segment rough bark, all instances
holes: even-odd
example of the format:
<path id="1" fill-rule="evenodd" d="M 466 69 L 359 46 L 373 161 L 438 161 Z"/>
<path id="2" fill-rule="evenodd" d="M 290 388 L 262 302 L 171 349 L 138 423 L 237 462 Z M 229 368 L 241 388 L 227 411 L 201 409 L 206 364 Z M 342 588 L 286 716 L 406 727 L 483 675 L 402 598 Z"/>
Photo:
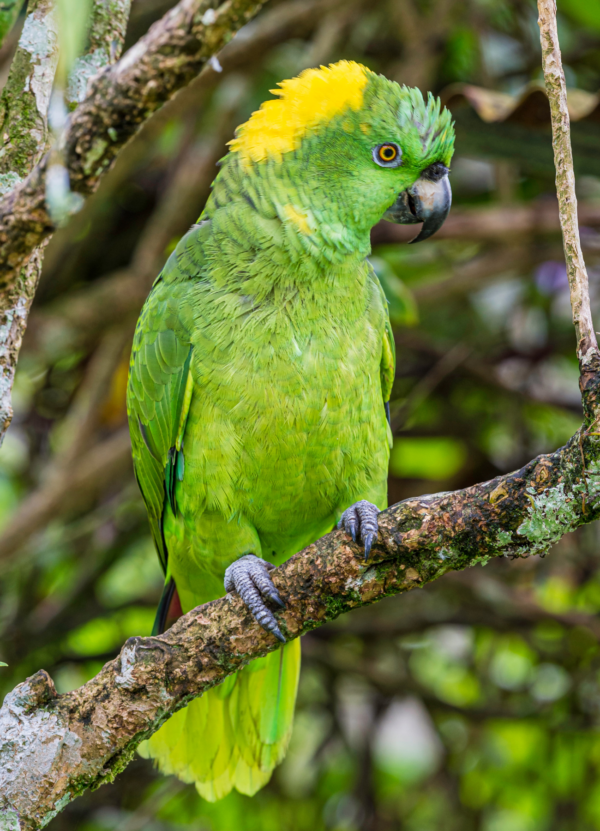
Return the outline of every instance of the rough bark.
<path id="1" fill-rule="evenodd" d="M 6 193 L 39 162 L 47 149 L 48 129 L 48 108 L 58 61 L 58 29 L 54 7 L 54 0 L 39 0 L 29 4 L 28 12 L 6 84 L 0 97 L 0 134 L 2 138 L 2 150 L 0 154 L 0 192 Z"/>
<path id="2" fill-rule="evenodd" d="M 0 156 L 0 193 L 10 191 L 40 160 L 49 146 L 48 111 L 58 60 L 58 34 L 53 0 L 37 0 L 30 4 L 5 88 L 0 97 L 0 134 L 2 141 Z M 45 245 L 40 245 L 32 250 L 16 271 L 15 280 L 0 296 L 0 445 L 12 418 L 12 389 L 17 360 L 31 305 L 40 277 Z"/>
<path id="3" fill-rule="evenodd" d="M 115 63 L 121 54 L 130 13 L 131 0 L 94 0 L 91 19 L 88 46 L 85 53 L 76 61 L 70 76 L 66 96 L 68 102 L 73 105 L 85 100 L 88 83 L 100 70 Z"/>
<path id="4" fill-rule="evenodd" d="M 584 363 L 599 351 L 591 315 L 588 285 L 588 277 L 579 239 L 575 182 L 570 134 L 570 121 L 567 103 L 567 92 L 561 57 L 556 20 L 556 0 L 538 0 L 539 22 L 542 51 L 542 59 L 546 89 L 550 105 L 557 190 L 561 225 L 571 294 L 571 303 L 577 341 L 577 352 L 580 362 Z"/>
<path id="5" fill-rule="evenodd" d="M 14 816 L 22 830 L 41 828 L 66 804 L 87 789 L 109 781 L 128 764 L 139 741 L 149 736 L 175 711 L 246 664 L 251 659 L 278 648 L 278 642 L 255 623 L 238 598 L 230 595 L 189 612 L 161 637 L 129 638 L 118 658 L 108 663 L 95 678 L 74 692 L 57 696 L 49 676 L 42 670 L 8 695 L 0 712 L 0 791 L 4 800 L 4 817 Z M 380 516 L 380 532 L 369 562 L 365 564 L 360 546 L 352 544 L 342 532 L 334 532 L 310 546 L 271 574 L 288 606 L 277 615 L 281 630 L 292 639 L 350 610 L 426 584 L 449 571 L 487 562 L 490 558 L 503 555 L 516 557 L 545 552 L 564 534 L 597 518 L 600 508 L 600 438 L 590 429 L 600 414 L 600 367 L 596 362 L 594 376 L 587 374 L 583 392 L 587 425 L 562 449 L 534 460 L 519 471 L 461 491 L 411 499 L 394 506 Z"/>
<path id="6" fill-rule="evenodd" d="M 3 293 L 0 329 L 0 446 L 11 422 L 13 414 L 12 401 L 12 391 L 18 358 L 27 324 L 29 313 L 38 284 L 42 268 L 44 251 L 47 243 L 44 241 L 34 249 L 20 268 L 15 282 Z"/>

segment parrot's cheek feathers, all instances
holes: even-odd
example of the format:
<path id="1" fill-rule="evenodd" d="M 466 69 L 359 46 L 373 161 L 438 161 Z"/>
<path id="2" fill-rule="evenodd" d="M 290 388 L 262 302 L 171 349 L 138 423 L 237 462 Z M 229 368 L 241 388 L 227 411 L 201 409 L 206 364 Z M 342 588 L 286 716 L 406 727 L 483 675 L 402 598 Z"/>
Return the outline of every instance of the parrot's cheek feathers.
<path id="1" fill-rule="evenodd" d="M 452 199 L 451 189 L 448 177 L 448 169 L 439 163 L 430 166 L 410 188 L 400 193 L 393 204 L 384 215 L 384 219 L 400 224 L 410 224 L 423 223 L 420 233 L 411 242 L 419 242 L 433 235 L 443 224 L 450 210 Z"/>

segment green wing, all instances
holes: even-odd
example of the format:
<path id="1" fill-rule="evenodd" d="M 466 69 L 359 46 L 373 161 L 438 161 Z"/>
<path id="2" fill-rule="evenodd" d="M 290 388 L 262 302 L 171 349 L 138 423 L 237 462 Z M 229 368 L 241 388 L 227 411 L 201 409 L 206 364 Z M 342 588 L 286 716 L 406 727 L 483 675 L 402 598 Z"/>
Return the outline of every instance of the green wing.
<path id="1" fill-rule="evenodd" d="M 383 307 L 385 311 L 385 328 L 383 337 L 382 354 L 380 369 L 382 395 L 389 422 L 389 402 L 395 377 L 396 356 L 395 347 L 395 343 L 388 310 L 389 303 L 379 280 L 373 268 L 369 263 L 371 278 L 379 290 Z"/>
<path id="2" fill-rule="evenodd" d="M 183 238 L 156 281 L 140 315 L 133 342 L 127 396 L 127 405 L 135 473 L 147 507 L 152 531 L 163 569 L 166 574 L 168 554 L 163 532 L 163 513 L 168 502 L 176 514 L 175 488 L 177 481 L 183 480 L 184 464 L 183 436 L 193 392 L 193 385 L 190 367 L 192 351 L 188 329 L 182 319 L 192 285 L 191 279 L 198 276 L 201 265 L 201 242 L 206 230 L 197 225 Z"/>

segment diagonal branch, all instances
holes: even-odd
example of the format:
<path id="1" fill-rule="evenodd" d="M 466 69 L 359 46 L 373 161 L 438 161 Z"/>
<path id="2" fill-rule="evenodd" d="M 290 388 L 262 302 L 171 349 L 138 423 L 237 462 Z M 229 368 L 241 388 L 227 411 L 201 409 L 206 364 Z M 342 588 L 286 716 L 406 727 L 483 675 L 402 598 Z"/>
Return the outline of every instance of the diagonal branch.
<path id="1" fill-rule="evenodd" d="M 48 171 L 69 174 L 71 190 L 84 196 L 94 191 L 119 151 L 151 114 L 193 78 L 204 65 L 261 6 L 265 0 L 227 0 L 214 11 L 211 0 L 183 0 L 160 21 L 113 67 L 122 47 L 129 10 L 129 0 L 110 3 L 105 0 L 95 0 L 89 50 L 79 63 L 69 89 L 71 101 L 80 100 L 88 89 L 87 95 L 71 115 L 69 125 L 61 141 L 61 151 L 67 171 L 54 162 L 43 141 L 38 143 L 42 158 L 28 158 L 27 163 L 0 176 L 0 192 L 13 188 L 0 204 L 0 408 L 0 444 L 12 418 L 11 394 L 16 364 L 29 311 L 41 272 L 45 244 L 54 229 L 59 212 L 50 213 L 47 187 Z M 54 71 L 44 67 L 44 127 Z M 36 0 L 41 7 L 51 7 L 53 0 Z M 68 192 L 61 175 L 61 202 Z M 27 173 L 27 178 L 15 185 Z"/>

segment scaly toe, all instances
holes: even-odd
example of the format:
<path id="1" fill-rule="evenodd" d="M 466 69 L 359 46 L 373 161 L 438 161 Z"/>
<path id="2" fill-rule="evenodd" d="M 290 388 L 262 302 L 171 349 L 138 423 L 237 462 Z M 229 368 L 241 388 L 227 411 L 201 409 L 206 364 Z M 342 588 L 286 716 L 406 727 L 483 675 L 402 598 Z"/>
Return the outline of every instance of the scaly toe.
<path id="1" fill-rule="evenodd" d="M 260 626 L 271 633 L 282 643 L 286 641 L 271 610 L 265 605 L 263 597 L 268 598 L 283 609 L 285 605 L 267 572 L 272 569 L 273 565 L 254 555 L 245 555 L 227 567 L 225 574 L 224 585 L 227 592 L 233 591 L 237 593 Z"/>
<path id="2" fill-rule="evenodd" d="M 366 500 L 361 500 L 344 511 L 338 524 L 338 528 L 343 527 L 346 532 L 350 534 L 356 543 L 358 529 L 361 539 L 364 544 L 365 556 L 365 560 L 368 559 L 373 543 L 377 536 L 378 532 L 378 520 L 379 508 Z"/>

